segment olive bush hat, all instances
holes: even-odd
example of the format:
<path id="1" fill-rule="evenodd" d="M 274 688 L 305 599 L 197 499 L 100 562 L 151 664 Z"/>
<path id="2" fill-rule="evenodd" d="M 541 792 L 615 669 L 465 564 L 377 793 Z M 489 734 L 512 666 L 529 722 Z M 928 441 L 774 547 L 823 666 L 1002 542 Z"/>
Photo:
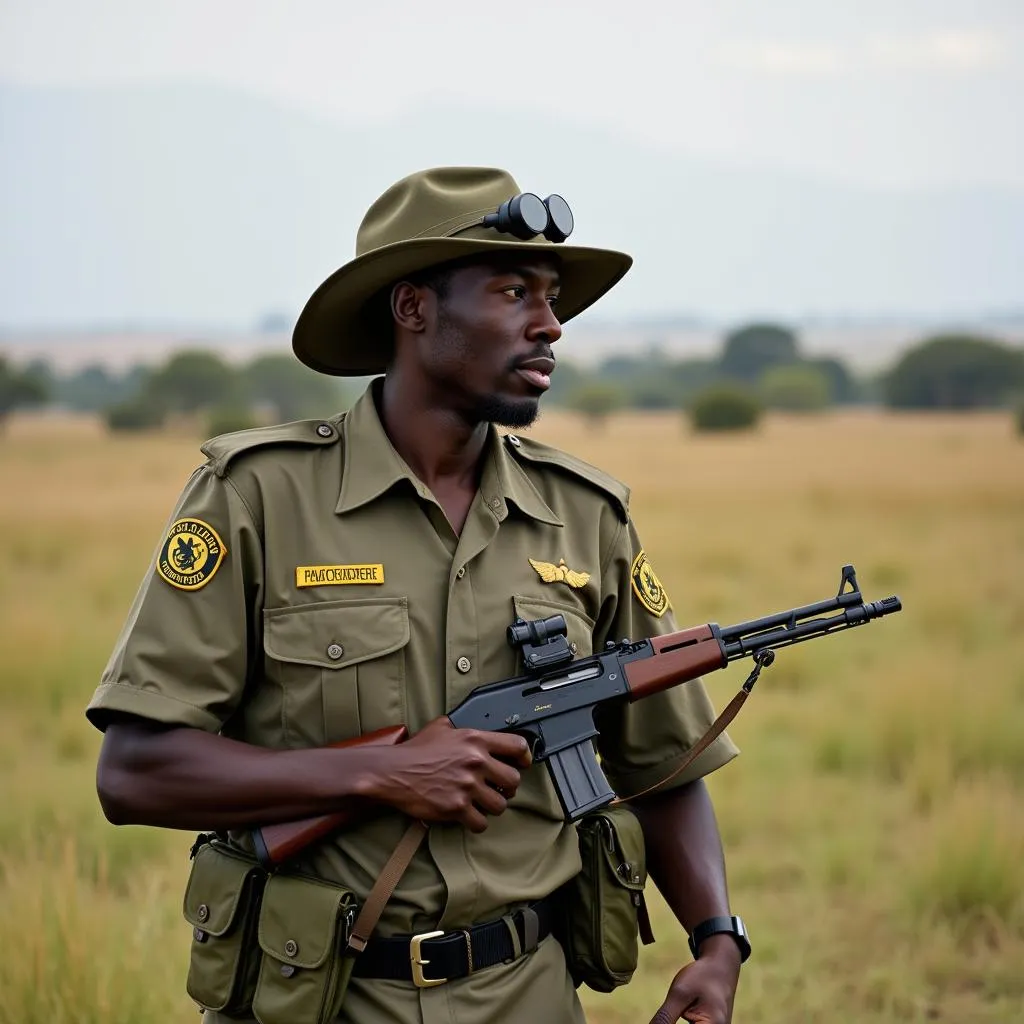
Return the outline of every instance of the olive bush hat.
<path id="1" fill-rule="evenodd" d="M 522 191 L 509 173 L 495 168 L 445 167 L 417 172 L 396 183 L 371 205 L 358 230 L 355 259 L 341 267 L 319 286 L 303 308 L 293 332 L 293 349 L 298 358 L 313 369 L 330 375 L 355 376 L 384 372 L 392 354 L 392 330 L 384 301 L 371 302 L 401 278 L 446 262 L 506 250 L 555 254 L 560 266 L 559 319 L 564 322 L 583 311 L 621 279 L 631 266 L 632 258 L 622 252 L 554 243 L 540 234 L 524 241 L 483 223 L 485 217 L 496 212 L 499 206 Z"/>

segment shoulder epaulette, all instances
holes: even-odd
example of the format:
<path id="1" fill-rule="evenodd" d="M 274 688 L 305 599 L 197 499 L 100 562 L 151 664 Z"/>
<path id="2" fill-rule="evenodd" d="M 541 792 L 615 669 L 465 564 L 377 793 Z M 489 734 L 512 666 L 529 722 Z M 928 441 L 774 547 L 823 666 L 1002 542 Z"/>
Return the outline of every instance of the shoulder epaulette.
<path id="1" fill-rule="evenodd" d="M 220 477 L 224 476 L 231 461 L 241 454 L 259 448 L 276 445 L 300 445 L 323 446 L 334 444 L 339 440 L 339 428 L 344 415 L 328 420 L 303 420 L 243 430 L 219 435 L 205 442 L 200 449 L 208 457 L 210 468 Z"/>
<path id="2" fill-rule="evenodd" d="M 628 520 L 628 508 L 630 489 L 623 483 L 604 471 L 571 454 L 529 438 L 523 438 L 516 435 L 508 435 L 515 439 L 507 442 L 509 449 L 528 462 L 555 467 L 581 479 L 600 490 L 612 499 L 623 521 Z"/>

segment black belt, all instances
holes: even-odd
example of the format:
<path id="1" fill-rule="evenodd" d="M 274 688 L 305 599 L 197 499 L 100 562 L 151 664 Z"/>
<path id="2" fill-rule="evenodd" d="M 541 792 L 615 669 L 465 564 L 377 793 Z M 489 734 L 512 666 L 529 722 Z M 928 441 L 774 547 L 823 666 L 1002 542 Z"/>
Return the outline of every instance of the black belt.
<path id="1" fill-rule="evenodd" d="M 554 921 L 553 900 L 547 898 L 515 911 L 503 918 L 461 930 L 428 932 L 410 936 L 396 936 L 371 940 L 364 951 L 356 957 L 353 972 L 358 977 L 412 982 L 419 987 L 429 987 L 467 976 L 479 970 L 513 960 L 531 951 L 552 932 Z"/>

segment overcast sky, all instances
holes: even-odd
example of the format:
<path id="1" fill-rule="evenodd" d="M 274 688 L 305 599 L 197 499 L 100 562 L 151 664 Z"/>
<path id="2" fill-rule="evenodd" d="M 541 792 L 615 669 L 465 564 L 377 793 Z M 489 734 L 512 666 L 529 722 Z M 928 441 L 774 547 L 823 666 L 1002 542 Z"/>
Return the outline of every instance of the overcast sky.
<path id="1" fill-rule="evenodd" d="M 924 188 L 942 184 L 1000 184 L 1024 187 L 1024 2 L 1020 0 L 624 0 L 522 0 L 517 4 L 484 4 L 476 0 L 368 0 L 280 0 L 0 0 L 0 78 L 27 84 L 82 85 L 160 79 L 209 80 L 253 91 L 332 117 L 383 119 L 406 107 L 428 119 L 456 106 L 484 107 L 500 118 L 507 109 L 566 114 L 674 151 L 743 166 L 785 168 L 860 183 Z"/>

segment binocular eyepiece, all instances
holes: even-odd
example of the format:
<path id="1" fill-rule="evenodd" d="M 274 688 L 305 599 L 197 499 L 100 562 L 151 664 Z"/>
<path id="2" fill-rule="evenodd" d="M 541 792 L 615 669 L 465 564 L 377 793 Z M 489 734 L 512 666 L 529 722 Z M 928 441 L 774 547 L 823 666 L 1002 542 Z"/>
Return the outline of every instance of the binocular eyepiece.
<path id="1" fill-rule="evenodd" d="M 502 203 L 496 213 L 486 215 L 483 219 L 483 225 L 524 240 L 540 235 L 555 243 L 564 242 L 573 231 L 574 219 L 570 208 L 564 197 L 554 194 L 543 200 L 533 193 L 522 193 Z"/>
<path id="2" fill-rule="evenodd" d="M 547 618 L 527 621 L 520 619 L 507 627 L 507 642 L 512 647 L 520 647 L 527 643 L 538 645 L 545 643 L 558 636 L 566 637 L 567 633 L 567 625 L 564 616 L 559 614 Z"/>

